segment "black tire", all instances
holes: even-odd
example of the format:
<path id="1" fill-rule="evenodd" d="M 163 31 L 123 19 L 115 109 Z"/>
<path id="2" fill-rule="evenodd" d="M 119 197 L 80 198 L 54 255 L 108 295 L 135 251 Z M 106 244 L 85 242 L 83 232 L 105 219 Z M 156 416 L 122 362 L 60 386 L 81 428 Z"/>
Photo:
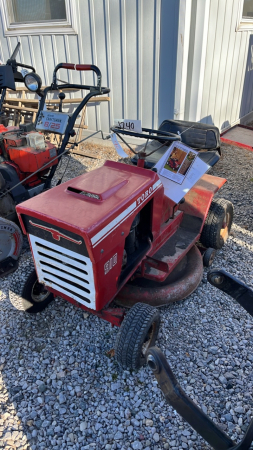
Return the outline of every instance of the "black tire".
<path id="1" fill-rule="evenodd" d="M 227 239 L 232 225 L 233 219 L 233 205 L 231 202 L 221 198 L 219 198 L 212 201 L 205 223 L 201 234 L 200 241 L 206 248 L 221 249 L 225 243 Z"/>
<path id="2" fill-rule="evenodd" d="M 151 306 L 144 303 L 136 303 L 127 314 L 122 323 L 117 336 L 115 348 L 115 354 L 117 362 L 125 369 L 134 369 L 136 370 L 143 366 L 146 362 L 145 354 L 149 347 L 152 347 L 155 343 L 158 334 L 160 323 L 160 315 L 159 311 Z"/>
<path id="3" fill-rule="evenodd" d="M 43 311 L 47 306 L 54 298 L 53 294 L 46 290 L 46 289 L 42 284 L 38 283 L 37 275 L 35 270 L 33 261 L 31 257 L 23 262 L 15 273 L 11 280 L 9 294 L 10 301 L 15 308 L 19 310 L 24 311 L 28 313 L 37 313 Z"/>
<path id="4" fill-rule="evenodd" d="M 208 248 L 204 253 L 203 258 L 203 263 L 204 267 L 210 267 L 212 264 L 214 260 L 216 254 L 216 250 L 212 248 Z"/>

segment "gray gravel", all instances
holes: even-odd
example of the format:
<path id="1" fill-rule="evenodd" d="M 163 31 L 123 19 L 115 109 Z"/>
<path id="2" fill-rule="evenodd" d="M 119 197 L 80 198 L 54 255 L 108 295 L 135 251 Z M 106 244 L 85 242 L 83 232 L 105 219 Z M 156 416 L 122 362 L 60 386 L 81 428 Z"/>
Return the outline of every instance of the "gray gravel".
<path id="1" fill-rule="evenodd" d="M 210 448 L 178 415 L 170 406 L 166 404 L 155 380 L 146 367 L 137 372 L 122 371 L 107 354 L 113 347 L 118 329 L 58 298 L 42 313 L 31 317 L 13 309 L 8 299 L 9 276 L 1 280 L 0 309 L 0 448 L 11 449 L 112 449 L 153 449 L 206 449 Z M 206 283 L 206 274 L 196 292 L 183 301 L 161 309 L 162 321 L 158 344 L 167 357 L 179 381 L 193 400 L 238 443 L 253 414 L 252 388 L 253 384 L 253 320 L 239 305 Z M 214 266 L 221 266 L 253 287 L 253 207 L 253 152 L 224 146 L 224 156 L 213 170 L 213 174 L 227 177 L 228 181 L 218 195 L 233 201 L 235 208 L 235 220 L 232 233 L 226 245 L 215 261 Z M 75 157 L 70 160 L 65 180 L 103 162 L 96 160 L 91 167 L 89 158 Z M 64 169 L 67 160 L 65 156 L 59 173 Z M 22 258 L 28 256 L 24 250 Z"/>

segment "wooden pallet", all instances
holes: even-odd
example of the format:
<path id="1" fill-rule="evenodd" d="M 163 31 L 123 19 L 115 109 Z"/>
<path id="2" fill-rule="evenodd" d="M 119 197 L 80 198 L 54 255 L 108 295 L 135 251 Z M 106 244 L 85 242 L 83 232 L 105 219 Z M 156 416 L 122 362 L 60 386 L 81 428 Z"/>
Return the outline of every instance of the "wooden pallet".
<path id="1" fill-rule="evenodd" d="M 77 155 L 91 158 L 96 159 L 100 159 L 101 157 L 101 151 L 93 149 L 89 149 L 81 148 L 83 149 L 76 148 L 74 150 L 73 148 L 70 152 Z"/>
<path id="2" fill-rule="evenodd" d="M 7 114 L 13 116 L 14 124 L 16 127 L 20 123 L 24 123 L 27 119 L 35 121 L 38 109 L 39 99 L 31 99 L 27 98 L 26 94 L 31 94 L 27 88 L 23 87 L 17 87 L 15 91 L 7 89 L 6 98 L 3 107 L 3 111 Z M 77 132 L 77 141 L 81 140 L 83 130 L 89 128 L 85 125 L 86 111 L 86 105 L 82 111 L 80 123 L 75 125 L 75 127 L 78 131 Z M 47 109 L 52 110 L 58 109 L 60 101 L 59 99 L 51 99 L 46 101 Z M 98 97 L 94 97 L 87 102 L 92 103 L 97 103 L 106 101 L 110 101 L 110 98 L 106 96 L 100 96 Z M 68 99 L 63 99 L 63 104 L 68 105 L 72 104 L 79 103 L 84 99 L 78 96 L 78 98 Z M 10 94 L 21 94 L 21 97 L 11 97 Z M 4 115 L 3 118 L 4 121 Z"/>

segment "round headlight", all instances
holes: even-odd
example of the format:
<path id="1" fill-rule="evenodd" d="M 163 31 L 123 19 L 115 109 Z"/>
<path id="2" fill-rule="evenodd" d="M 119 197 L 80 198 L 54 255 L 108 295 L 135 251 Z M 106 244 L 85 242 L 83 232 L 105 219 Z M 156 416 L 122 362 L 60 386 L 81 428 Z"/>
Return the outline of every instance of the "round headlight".
<path id="1" fill-rule="evenodd" d="M 32 72 L 26 75 L 25 74 L 24 81 L 26 86 L 30 91 L 35 92 L 39 91 L 41 87 L 42 83 L 40 76 L 37 74 Z"/>

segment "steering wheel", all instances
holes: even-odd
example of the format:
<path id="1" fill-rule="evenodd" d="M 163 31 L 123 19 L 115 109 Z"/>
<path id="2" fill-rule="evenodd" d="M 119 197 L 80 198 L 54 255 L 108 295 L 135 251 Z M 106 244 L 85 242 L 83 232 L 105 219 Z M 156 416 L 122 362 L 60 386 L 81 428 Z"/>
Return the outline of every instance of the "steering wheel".
<path id="1" fill-rule="evenodd" d="M 141 133 L 130 131 L 114 126 L 110 128 L 113 132 L 117 134 L 121 134 L 135 137 L 139 138 L 156 140 L 161 142 L 174 141 L 181 141 L 181 136 L 173 133 L 157 130 L 146 128 L 142 128 L 143 132 Z"/>

